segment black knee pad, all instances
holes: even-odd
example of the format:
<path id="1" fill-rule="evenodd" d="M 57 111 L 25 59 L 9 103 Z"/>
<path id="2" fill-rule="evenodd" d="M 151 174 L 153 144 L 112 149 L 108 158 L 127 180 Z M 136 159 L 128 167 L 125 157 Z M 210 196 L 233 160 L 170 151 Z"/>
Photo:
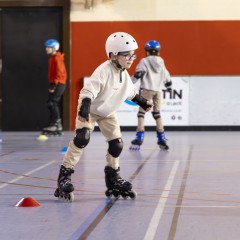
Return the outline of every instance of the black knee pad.
<path id="1" fill-rule="evenodd" d="M 116 138 L 118 139 L 114 139 L 108 142 L 109 144 L 108 152 L 115 158 L 119 157 L 120 153 L 121 154 L 123 147 L 123 143 L 122 138 Z"/>
<path id="2" fill-rule="evenodd" d="M 90 140 L 90 129 L 85 127 L 81 129 L 77 129 L 76 132 L 76 134 L 73 140 L 75 146 L 79 148 L 83 148 L 86 147 Z"/>
<path id="3" fill-rule="evenodd" d="M 156 121 L 158 118 L 161 118 L 160 112 L 158 111 L 156 112 L 152 112 L 153 117 Z"/>

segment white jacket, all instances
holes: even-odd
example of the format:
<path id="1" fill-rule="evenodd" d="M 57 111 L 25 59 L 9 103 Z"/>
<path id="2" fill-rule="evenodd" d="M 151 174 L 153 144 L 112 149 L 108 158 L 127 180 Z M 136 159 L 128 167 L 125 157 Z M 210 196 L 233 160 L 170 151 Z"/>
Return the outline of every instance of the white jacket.
<path id="1" fill-rule="evenodd" d="M 145 71 L 145 73 L 142 78 L 140 88 L 147 89 L 147 90 L 160 91 L 162 88 L 162 84 L 166 81 L 170 81 L 170 75 L 168 71 L 165 66 L 164 61 L 161 57 L 157 56 L 148 56 L 146 57 L 141 59 L 139 63 L 136 68 L 136 72 L 141 71 Z M 136 82 L 136 80 L 134 81 L 132 82 Z"/>
<path id="2" fill-rule="evenodd" d="M 116 69 L 109 59 L 97 67 L 91 76 L 86 82 L 86 83 L 80 92 L 78 103 L 80 107 L 82 99 L 86 98 L 90 98 L 92 102 L 90 109 L 90 113 L 92 113 L 104 117 L 108 116 L 115 112 L 126 99 L 130 100 L 134 98 L 136 94 L 135 88 L 127 71 L 128 70 L 121 71 Z"/>

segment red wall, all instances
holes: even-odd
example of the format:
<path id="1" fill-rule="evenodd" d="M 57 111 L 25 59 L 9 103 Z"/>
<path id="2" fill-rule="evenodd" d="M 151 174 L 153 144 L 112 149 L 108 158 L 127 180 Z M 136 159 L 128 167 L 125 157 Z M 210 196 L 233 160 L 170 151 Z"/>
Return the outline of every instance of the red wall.
<path id="1" fill-rule="evenodd" d="M 83 76 L 89 76 L 99 64 L 106 60 L 105 46 L 105 42 L 108 36 L 113 32 L 122 31 L 130 33 L 137 41 L 139 46 L 138 54 L 138 58 L 128 72 L 132 74 L 139 59 L 144 56 L 143 48 L 146 42 L 152 39 L 158 40 L 162 46 L 161 55 L 164 58 L 166 66 L 172 75 L 240 75 L 240 21 L 146 21 L 140 22 L 133 21 L 131 22 L 71 22 L 71 85 L 71 104 L 70 108 L 71 114 L 71 131 L 74 127 L 78 95 L 82 85 Z"/>

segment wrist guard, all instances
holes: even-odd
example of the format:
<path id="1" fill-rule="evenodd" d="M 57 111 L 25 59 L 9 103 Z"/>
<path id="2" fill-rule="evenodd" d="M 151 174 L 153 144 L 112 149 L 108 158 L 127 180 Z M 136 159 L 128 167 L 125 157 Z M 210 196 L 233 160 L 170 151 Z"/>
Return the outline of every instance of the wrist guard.
<path id="1" fill-rule="evenodd" d="M 133 78 L 140 79 L 141 79 L 145 73 L 145 71 L 140 71 L 136 72 L 133 76 L 135 77 Z"/>
<path id="2" fill-rule="evenodd" d="M 78 115 L 86 119 L 87 120 L 89 120 L 89 116 L 91 103 L 91 99 L 89 98 L 84 98 L 82 101 L 82 103 L 78 113 Z"/>
<path id="3" fill-rule="evenodd" d="M 167 90 L 171 90 L 172 86 L 172 81 L 170 80 L 171 81 L 166 81 L 164 85 L 167 89 Z"/>
<path id="4" fill-rule="evenodd" d="M 147 104 L 147 100 L 139 95 L 140 94 L 136 94 L 134 98 L 133 97 L 132 101 L 137 104 L 145 110 L 151 106 L 152 105 Z"/>

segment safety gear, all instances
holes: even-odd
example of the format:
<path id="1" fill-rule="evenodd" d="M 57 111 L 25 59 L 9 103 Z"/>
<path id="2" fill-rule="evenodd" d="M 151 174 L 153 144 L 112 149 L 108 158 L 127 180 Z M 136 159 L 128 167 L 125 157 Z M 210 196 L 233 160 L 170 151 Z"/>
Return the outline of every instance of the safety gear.
<path id="1" fill-rule="evenodd" d="M 83 148 L 86 147 L 90 140 L 90 129 L 85 127 L 81 129 L 77 129 L 76 132 L 76 134 L 73 140 L 75 146 L 79 148 Z"/>
<path id="2" fill-rule="evenodd" d="M 114 139 L 108 142 L 109 143 L 109 147 L 108 151 L 110 155 L 111 155 L 115 158 L 119 157 L 120 153 L 121 154 L 123 147 L 123 142 L 121 138 L 116 138 L 118 139 Z"/>
<path id="3" fill-rule="evenodd" d="M 153 110 L 152 115 L 155 120 L 156 120 L 160 118 L 161 118 L 160 111 L 156 111 L 155 113 Z"/>
<path id="4" fill-rule="evenodd" d="M 58 52 L 60 45 L 58 41 L 54 39 L 47 39 L 49 40 L 45 41 L 45 47 L 53 48 L 56 52 L 57 50 Z"/>
<path id="5" fill-rule="evenodd" d="M 168 91 L 171 91 L 172 89 L 172 81 L 170 80 L 171 81 L 166 81 L 164 84 Z"/>
<path id="6" fill-rule="evenodd" d="M 145 71 L 137 71 L 136 73 L 135 71 L 134 78 L 139 79 L 141 79 L 145 73 Z"/>
<path id="7" fill-rule="evenodd" d="M 136 41 L 130 34 L 123 32 L 115 32 L 108 37 L 106 41 L 105 47 L 108 58 L 110 57 L 110 53 L 113 53 L 114 55 L 118 55 L 119 52 L 124 52 L 133 51 L 137 49 L 138 49 L 138 45 Z"/>
<path id="8" fill-rule="evenodd" d="M 91 103 L 91 99 L 89 98 L 85 98 L 82 100 L 82 104 L 78 113 L 78 115 L 84 118 L 88 121 L 89 119 L 90 107 Z"/>
<path id="9" fill-rule="evenodd" d="M 152 104 L 148 104 L 146 99 L 141 96 L 138 94 L 136 94 L 134 98 L 131 100 L 134 102 L 144 109 L 145 110 L 146 110 L 150 107 L 152 107 Z"/>
<path id="10" fill-rule="evenodd" d="M 143 112 L 139 111 L 137 115 L 138 118 L 144 118 L 145 116 L 145 112 Z"/>
<path id="11" fill-rule="evenodd" d="M 155 41 L 156 40 L 152 40 L 148 42 L 145 44 L 145 51 L 153 53 L 159 52 L 161 47 L 159 42 Z"/>

